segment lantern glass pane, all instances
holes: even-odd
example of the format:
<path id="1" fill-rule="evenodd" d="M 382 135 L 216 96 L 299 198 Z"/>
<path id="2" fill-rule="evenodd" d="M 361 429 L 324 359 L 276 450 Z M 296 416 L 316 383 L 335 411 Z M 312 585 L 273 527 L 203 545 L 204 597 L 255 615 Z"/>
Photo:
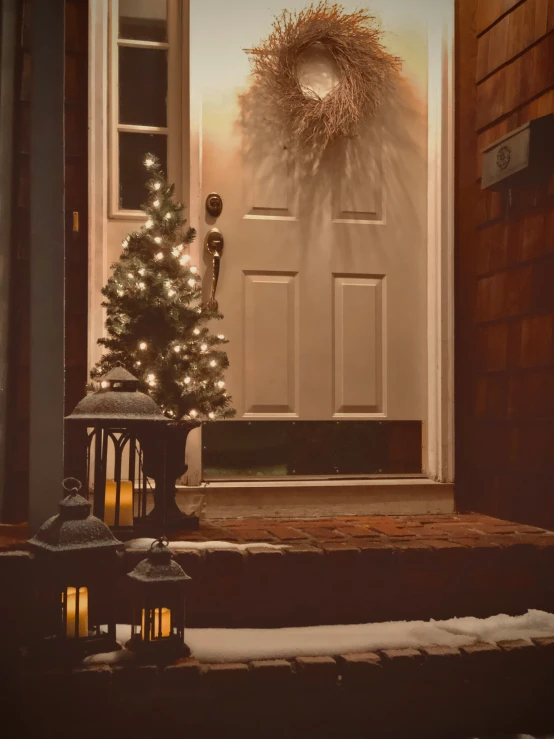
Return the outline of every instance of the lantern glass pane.
<path id="1" fill-rule="evenodd" d="M 88 589 L 85 587 L 68 587 L 62 594 L 62 616 L 65 622 L 65 636 L 70 639 L 87 637 L 89 633 L 88 618 Z"/>

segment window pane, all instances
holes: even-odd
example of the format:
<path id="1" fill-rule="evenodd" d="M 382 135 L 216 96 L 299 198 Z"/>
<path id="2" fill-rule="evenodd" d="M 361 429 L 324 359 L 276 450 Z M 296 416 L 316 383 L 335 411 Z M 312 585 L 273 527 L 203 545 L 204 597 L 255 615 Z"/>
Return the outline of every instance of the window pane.
<path id="1" fill-rule="evenodd" d="M 119 0 L 119 37 L 125 39 L 154 41 L 163 42 L 167 41 L 167 3 L 162 0 Z"/>
<path id="2" fill-rule="evenodd" d="M 163 169 L 167 173 L 167 140 L 165 135 L 121 132 L 119 136 L 119 207 L 123 209 L 138 210 L 147 198 L 145 183 L 150 178 L 143 164 L 146 153 L 152 153 L 159 157 Z"/>
<path id="3" fill-rule="evenodd" d="M 167 52 L 162 50 L 120 47 L 119 52 L 119 122 L 125 124 L 156 126 L 167 126 L 166 104 L 167 90 Z"/>

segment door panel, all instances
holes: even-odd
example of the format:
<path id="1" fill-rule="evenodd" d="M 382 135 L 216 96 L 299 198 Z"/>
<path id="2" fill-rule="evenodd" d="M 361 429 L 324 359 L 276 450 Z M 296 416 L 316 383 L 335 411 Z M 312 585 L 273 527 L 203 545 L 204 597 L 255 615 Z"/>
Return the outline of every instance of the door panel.
<path id="1" fill-rule="evenodd" d="M 335 364 L 334 385 L 334 416 L 347 416 L 351 414 L 383 413 L 383 350 L 384 334 L 383 311 L 384 277 L 367 277 L 335 276 L 335 293 L 334 314 L 335 318 L 334 349 Z M 363 331 L 361 336 L 358 325 L 361 320 L 363 327 Z"/>
<path id="2" fill-rule="evenodd" d="M 191 124 L 199 142 L 199 186 L 201 203 L 212 190 L 223 196 L 223 212 L 216 221 L 206 216 L 200 226 L 199 243 L 215 222 L 225 239 L 217 297 L 224 318 L 222 330 L 229 340 L 227 386 L 240 418 L 317 420 L 386 418 L 394 420 L 424 420 L 426 404 L 427 24 L 434 8 L 398 0 L 372 2 L 371 10 L 381 16 L 389 48 L 404 59 L 402 78 L 388 97 L 374 120 L 361 127 L 358 137 L 333 143 L 316 169 L 310 168 L 300 155 L 293 153 L 268 104 L 256 97 L 250 86 L 248 51 L 269 33 L 273 17 L 283 9 L 280 1 L 232 3 L 225 0 L 193 0 L 191 7 L 191 105 L 202 112 Z M 205 254 L 205 284 L 208 291 L 212 274 Z M 290 0 L 288 10 L 299 9 L 308 3 Z M 348 0 L 342 4 L 351 13 L 358 5 Z"/>
<path id="3" fill-rule="evenodd" d="M 297 297 L 297 274 L 259 273 L 244 275 L 244 295 L 245 299 L 243 336 L 244 340 L 244 394 L 245 416 L 250 417 L 273 415 L 278 416 L 297 416 L 297 393 L 298 383 L 297 320 L 298 316 Z"/>

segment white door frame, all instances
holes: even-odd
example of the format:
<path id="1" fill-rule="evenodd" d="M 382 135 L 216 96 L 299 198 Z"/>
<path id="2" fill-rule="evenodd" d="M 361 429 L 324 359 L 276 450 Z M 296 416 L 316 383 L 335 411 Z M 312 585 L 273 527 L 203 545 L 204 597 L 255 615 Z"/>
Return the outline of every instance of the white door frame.
<path id="1" fill-rule="evenodd" d="M 454 0 L 444 0 L 437 9 L 443 16 L 436 30 L 430 30 L 428 40 L 428 227 L 428 320 L 427 324 L 428 358 L 428 419 L 424 431 L 423 468 L 427 479 L 436 483 L 447 483 L 451 491 L 454 478 L 454 131 Z M 107 108 L 107 30 L 104 17 L 106 0 L 90 0 L 89 21 L 89 282 L 89 368 L 98 360 L 100 351 L 96 341 L 103 332 L 105 313 L 101 306 L 101 289 L 108 279 L 108 255 L 106 231 L 108 204 L 108 122 L 104 112 Z M 190 148 L 183 147 L 184 156 L 190 155 L 190 181 L 181 183 L 191 225 L 198 229 L 202 213 L 198 186 L 201 176 L 201 148 L 199 140 L 201 108 L 192 89 L 190 97 Z M 189 0 L 182 0 L 184 7 L 183 39 L 188 39 Z M 190 469 L 189 484 L 199 484 L 200 470 Z M 200 263 L 200 246 L 195 242 L 190 254 Z M 184 70 L 188 71 L 188 55 L 183 53 Z M 376 481 L 367 481 L 368 487 Z M 297 487 L 302 483 L 290 482 Z"/>
<path id="2" fill-rule="evenodd" d="M 441 31 L 429 34 L 428 93 L 428 324 L 428 419 L 423 469 L 429 478 L 438 482 L 454 482 L 454 230 L 455 151 L 454 80 L 454 0 L 444 0 L 439 4 L 442 15 Z"/>

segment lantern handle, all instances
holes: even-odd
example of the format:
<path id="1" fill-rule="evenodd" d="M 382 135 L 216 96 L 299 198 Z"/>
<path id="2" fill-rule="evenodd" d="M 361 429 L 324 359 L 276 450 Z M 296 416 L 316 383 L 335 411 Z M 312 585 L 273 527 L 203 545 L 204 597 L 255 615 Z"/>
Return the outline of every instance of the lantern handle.
<path id="1" fill-rule="evenodd" d="M 77 493 L 82 489 L 82 483 L 76 478 L 72 477 L 68 477 L 63 480 L 62 485 L 63 488 L 68 494 Z"/>
<path id="2" fill-rule="evenodd" d="M 150 550 L 153 551 L 156 546 L 156 545 L 161 546 L 167 548 L 169 545 L 169 541 L 167 537 L 168 536 L 162 535 L 156 539 L 151 543 Z"/>

